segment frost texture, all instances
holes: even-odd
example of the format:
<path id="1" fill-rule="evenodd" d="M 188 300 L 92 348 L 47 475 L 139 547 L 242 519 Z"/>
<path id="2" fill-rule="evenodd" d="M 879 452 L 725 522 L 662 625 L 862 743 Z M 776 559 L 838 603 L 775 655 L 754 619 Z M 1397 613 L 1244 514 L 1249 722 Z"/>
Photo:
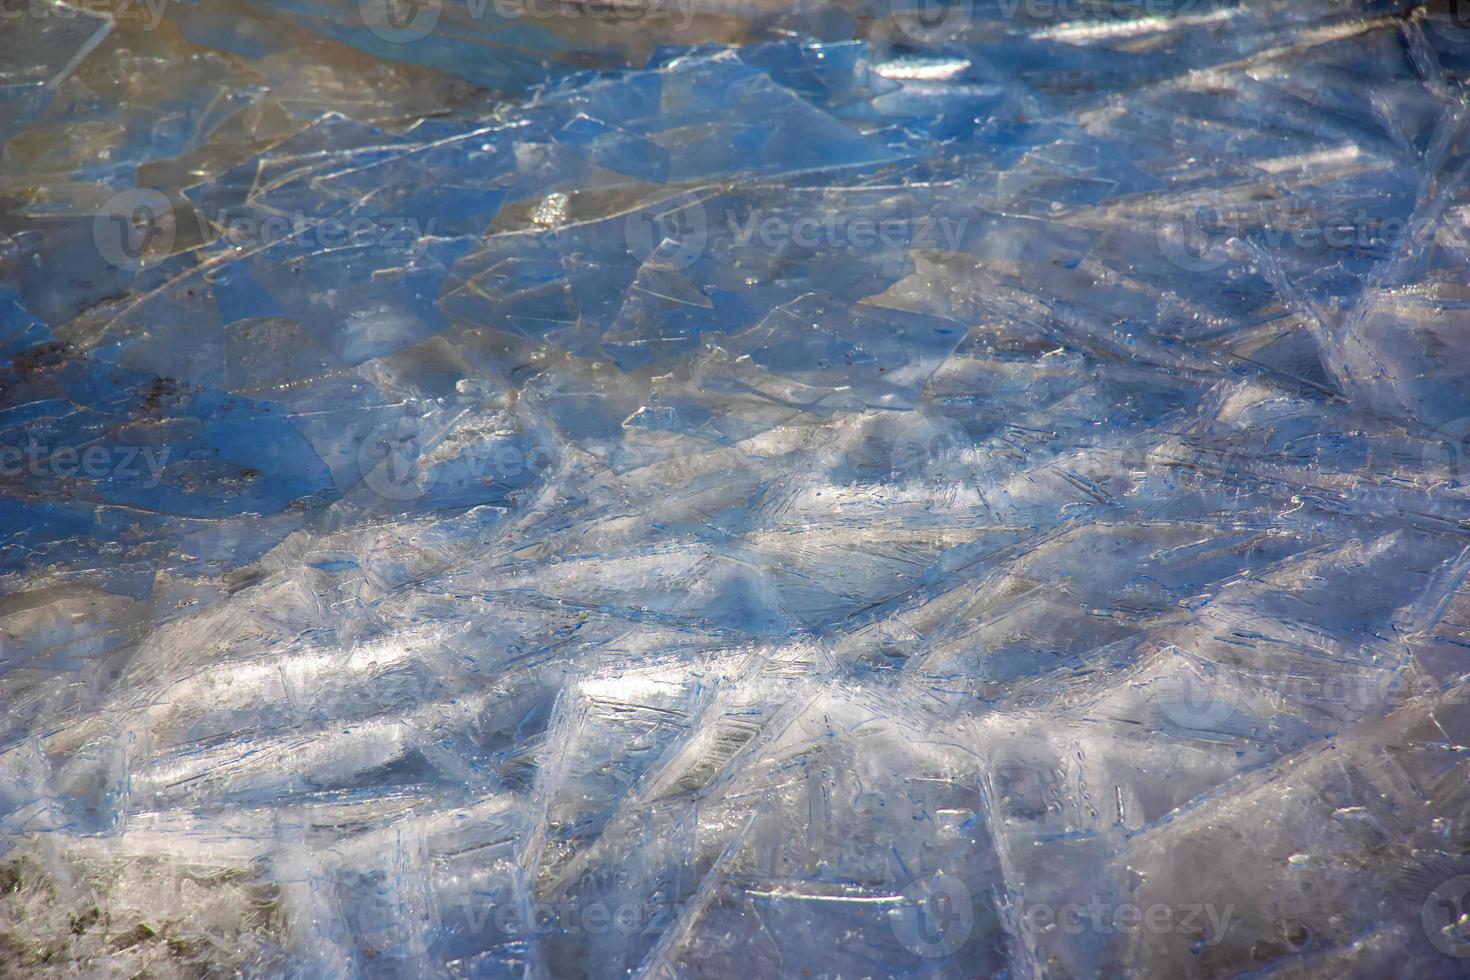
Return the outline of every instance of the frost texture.
<path id="1" fill-rule="evenodd" d="M 422 38 L 387 37 L 369 2 L 216 0 L 80 14 L 36 0 L 0 24 L 0 975 L 863 977 L 1470 976 L 1470 712 L 1463 698 L 1470 645 L 1470 28 L 1450 6 L 1307 0 L 1096 6 L 1015 2 L 927 10 L 712 2 L 609 22 L 445 2 Z"/>

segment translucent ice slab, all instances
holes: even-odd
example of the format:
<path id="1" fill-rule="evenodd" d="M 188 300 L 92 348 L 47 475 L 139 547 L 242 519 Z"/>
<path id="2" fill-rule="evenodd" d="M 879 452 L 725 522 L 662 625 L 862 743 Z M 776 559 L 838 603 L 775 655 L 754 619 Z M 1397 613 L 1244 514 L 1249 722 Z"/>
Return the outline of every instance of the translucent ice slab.
<path id="1" fill-rule="evenodd" d="M 0 975 L 372 977 L 1429 977 L 1470 975 L 1466 680 L 1470 627 L 1469 27 L 1454 6 L 1403 2 L 780 4 L 202 2 L 0 3 Z"/>

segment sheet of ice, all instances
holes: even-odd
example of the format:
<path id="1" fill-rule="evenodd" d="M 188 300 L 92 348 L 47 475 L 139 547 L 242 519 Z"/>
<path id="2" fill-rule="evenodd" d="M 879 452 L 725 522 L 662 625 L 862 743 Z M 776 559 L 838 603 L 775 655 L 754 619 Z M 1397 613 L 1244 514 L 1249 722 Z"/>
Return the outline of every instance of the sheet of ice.
<path id="1" fill-rule="evenodd" d="M 505 4 L 239 0 L 79 8 L 0 3 L 0 975 L 196 976 L 1429 977 L 1470 975 L 1470 712 L 1470 291 L 1470 29 L 1449 5 L 1328 0 L 1131 4 Z"/>

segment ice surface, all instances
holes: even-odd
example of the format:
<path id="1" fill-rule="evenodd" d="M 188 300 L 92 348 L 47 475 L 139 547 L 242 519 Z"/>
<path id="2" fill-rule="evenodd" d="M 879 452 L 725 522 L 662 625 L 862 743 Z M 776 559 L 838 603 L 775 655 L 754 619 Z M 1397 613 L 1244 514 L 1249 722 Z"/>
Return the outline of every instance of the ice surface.
<path id="1" fill-rule="evenodd" d="M 0 3 L 0 976 L 565 977 L 1470 977 L 1470 168 L 1470 27 L 1456 5 L 1330 0 L 1084 4 L 489 3 L 268 0 L 76 5 Z"/>

